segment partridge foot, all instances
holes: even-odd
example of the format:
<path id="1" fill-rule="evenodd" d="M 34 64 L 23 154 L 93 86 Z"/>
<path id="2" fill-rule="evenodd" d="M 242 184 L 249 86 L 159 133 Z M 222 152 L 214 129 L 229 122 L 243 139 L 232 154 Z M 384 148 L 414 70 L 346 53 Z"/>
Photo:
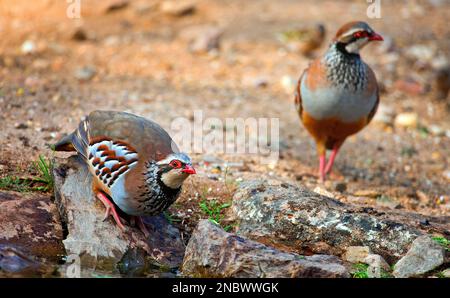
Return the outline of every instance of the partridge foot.
<path id="1" fill-rule="evenodd" d="M 105 215 L 103 219 L 105 221 L 111 214 L 114 219 L 116 223 L 123 232 L 125 229 L 124 225 L 123 225 L 114 205 L 106 195 L 99 191 L 96 195 L 97 198 L 103 203 L 106 208 Z"/>

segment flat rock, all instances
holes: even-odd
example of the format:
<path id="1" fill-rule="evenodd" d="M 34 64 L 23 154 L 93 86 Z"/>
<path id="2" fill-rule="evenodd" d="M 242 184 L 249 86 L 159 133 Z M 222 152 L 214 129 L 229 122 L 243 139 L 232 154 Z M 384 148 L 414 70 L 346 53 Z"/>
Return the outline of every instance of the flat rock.
<path id="1" fill-rule="evenodd" d="M 193 277 L 264 277 L 271 278 L 280 277 L 284 278 L 295 277 L 349 277 L 349 273 L 337 257 L 325 255 L 301 256 L 297 254 L 284 252 L 234 234 L 228 233 L 208 220 L 201 220 L 192 235 L 188 244 L 182 267 L 182 275 Z"/>
<path id="2" fill-rule="evenodd" d="M 56 260 L 64 254 L 64 248 L 62 243 L 63 235 L 63 229 L 60 222 L 58 210 L 56 206 L 49 195 L 38 193 L 21 193 L 9 191 L 2 191 L 0 194 L 0 245 L 7 245 L 21 250 L 26 254 L 33 255 L 51 260 Z"/>
<path id="3" fill-rule="evenodd" d="M 389 262 L 394 262 L 406 253 L 410 245 L 423 231 L 417 228 L 421 216 L 416 215 L 391 213 L 387 211 L 381 212 L 370 207 L 354 206 L 317 194 L 303 187 L 291 185 L 277 180 L 254 180 L 241 183 L 234 196 L 232 210 L 238 226 L 238 234 L 281 249 L 302 254 L 315 253 L 315 244 L 319 242 L 329 246 L 328 254 L 341 255 L 350 246 L 368 246 L 373 253 L 380 254 Z M 430 225 L 435 229 L 448 230 L 448 219 L 437 220 L 429 218 Z"/>
<path id="4" fill-rule="evenodd" d="M 412 244 L 410 249 L 405 256 L 400 259 L 395 265 L 393 275 L 399 278 L 405 278 L 417 276 L 433 270 L 443 264 L 445 259 L 445 249 L 436 242 L 428 235 L 423 235 L 425 236 L 418 237 Z"/>
<path id="5" fill-rule="evenodd" d="M 63 242 L 68 256 L 73 255 L 80 256 L 82 266 L 111 271 L 119 270 L 123 274 L 128 275 L 128 269 L 135 271 L 141 271 L 135 266 L 147 267 L 151 264 L 166 268 L 177 268 L 181 263 L 184 251 L 184 247 L 178 229 L 169 224 L 163 216 L 149 217 L 144 219 L 150 232 L 148 240 L 138 228 L 127 226 L 125 233 L 119 229 L 111 218 L 103 222 L 104 207 L 95 197 L 90 185 L 92 177 L 82 162 L 75 156 L 71 156 L 66 163 L 62 163 L 54 170 L 56 199 L 63 219 L 67 226 L 68 236 Z M 130 264 L 129 255 L 134 255 L 144 261 L 140 264 Z"/>

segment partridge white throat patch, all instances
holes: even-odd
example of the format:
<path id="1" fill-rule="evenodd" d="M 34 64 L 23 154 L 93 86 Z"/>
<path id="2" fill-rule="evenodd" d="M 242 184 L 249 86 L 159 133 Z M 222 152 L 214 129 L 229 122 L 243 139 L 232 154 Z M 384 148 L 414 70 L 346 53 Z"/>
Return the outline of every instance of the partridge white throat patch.
<path id="1" fill-rule="evenodd" d="M 138 155 L 135 149 L 124 141 L 115 141 L 109 138 L 103 137 L 101 138 L 93 139 L 88 146 L 88 156 L 89 164 L 93 170 L 93 172 L 107 187 L 111 188 L 118 178 L 136 166 L 138 159 Z"/>

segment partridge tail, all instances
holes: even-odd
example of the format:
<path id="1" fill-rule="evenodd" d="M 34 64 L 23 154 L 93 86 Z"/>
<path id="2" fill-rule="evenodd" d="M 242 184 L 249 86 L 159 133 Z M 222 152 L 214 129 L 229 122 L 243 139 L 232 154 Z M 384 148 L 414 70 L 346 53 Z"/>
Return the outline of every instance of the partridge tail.
<path id="1" fill-rule="evenodd" d="M 84 120 L 80 122 L 80 123 L 77 129 L 71 134 L 64 137 L 54 145 L 55 151 L 77 151 L 83 158 L 87 159 L 87 155 L 89 144 L 89 124 L 88 120 Z"/>

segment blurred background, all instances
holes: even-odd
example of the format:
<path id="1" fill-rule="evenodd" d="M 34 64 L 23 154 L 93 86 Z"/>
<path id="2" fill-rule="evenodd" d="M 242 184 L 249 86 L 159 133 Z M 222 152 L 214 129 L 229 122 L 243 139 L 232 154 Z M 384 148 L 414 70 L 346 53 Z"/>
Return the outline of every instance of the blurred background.
<path id="1" fill-rule="evenodd" d="M 414 210 L 429 214 L 448 214 L 450 206 L 450 115 L 448 90 L 450 86 L 450 0 L 396 1 L 382 0 L 379 18 L 369 18 L 367 14 L 369 3 L 364 0 L 333 1 L 253 0 L 191 0 L 187 1 L 125 0 L 84 1 L 40 0 L 0 1 L 0 177 L 32 175 L 34 170 L 29 164 L 40 154 L 51 156 L 52 152 L 45 146 L 75 128 L 81 117 L 95 109 L 112 109 L 132 112 L 153 119 L 168 129 L 172 120 L 180 115 L 192 119 L 194 110 L 202 110 L 205 117 L 280 117 L 280 162 L 269 167 L 261 165 L 249 156 L 193 155 L 202 175 L 196 178 L 209 185 L 222 177 L 224 161 L 231 165 L 227 173 L 232 179 L 241 180 L 254 175 L 280 178 L 304 184 L 313 189 L 317 187 L 315 147 L 313 142 L 301 124 L 294 109 L 293 98 L 296 81 L 311 59 L 323 54 L 338 28 L 345 23 L 354 20 L 366 21 L 385 38 L 385 42 L 366 46 L 361 57 L 375 70 L 381 89 L 381 104 L 374 120 L 366 129 L 346 142 L 336 163 L 335 174 L 323 187 L 330 195 L 347 202 L 378 205 L 388 208 Z M 79 18 L 76 4 L 81 3 Z"/>

